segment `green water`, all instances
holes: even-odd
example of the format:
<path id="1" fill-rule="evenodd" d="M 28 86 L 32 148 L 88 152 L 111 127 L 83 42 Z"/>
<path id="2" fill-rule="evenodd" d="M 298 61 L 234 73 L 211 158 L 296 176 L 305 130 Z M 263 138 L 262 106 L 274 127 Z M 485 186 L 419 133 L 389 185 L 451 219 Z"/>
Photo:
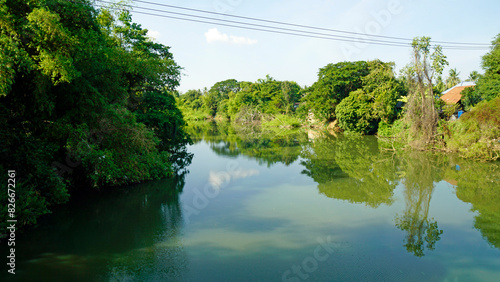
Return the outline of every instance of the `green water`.
<path id="1" fill-rule="evenodd" d="M 37 228 L 17 237 L 17 260 L 15 276 L 2 273 L 0 277 L 28 281 L 272 281 L 499 281 L 500 274 L 500 163 L 475 163 L 449 155 L 436 155 L 419 152 L 396 153 L 383 149 L 375 137 L 345 137 L 305 131 L 287 132 L 220 127 L 192 127 L 191 133 L 195 142 L 189 149 L 194 156 L 188 173 L 175 179 L 147 183 L 100 193 L 72 203 L 42 220 Z M 2 245 L 2 254 L 8 253 Z"/>

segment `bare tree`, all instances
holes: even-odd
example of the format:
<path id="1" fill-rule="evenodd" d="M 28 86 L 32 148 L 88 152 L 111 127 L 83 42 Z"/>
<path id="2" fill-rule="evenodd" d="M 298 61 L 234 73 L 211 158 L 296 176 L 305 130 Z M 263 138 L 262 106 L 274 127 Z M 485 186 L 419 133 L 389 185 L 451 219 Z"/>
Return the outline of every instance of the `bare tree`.
<path id="1" fill-rule="evenodd" d="M 412 41 L 413 53 L 413 62 L 407 67 L 407 71 L 409 87 L 408 101 L 406 119 L 410 126 L 410 142 L 414 147 L 421 148 L 430 144 L 434 139 L 437 128 L 438 114 L 435 105 L 435 100 L 432 81 L 435 77 L 439 77 L 442 73 L 445 65 L 447 65 L 446 56 L 443 55 L 441 46 L 437 45 L 433 47 L 434 51 L 431 55 L 431 50 L 430 37 L 417 37 Z"/>

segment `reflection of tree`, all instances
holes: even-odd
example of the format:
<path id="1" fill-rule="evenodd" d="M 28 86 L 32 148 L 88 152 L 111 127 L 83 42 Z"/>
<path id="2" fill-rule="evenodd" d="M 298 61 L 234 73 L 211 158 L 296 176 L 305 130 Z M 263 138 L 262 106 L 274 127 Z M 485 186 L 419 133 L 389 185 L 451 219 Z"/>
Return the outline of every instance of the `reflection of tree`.
<path id="1" fill-rule="evenodd" d="M 433 165 L 434 161 L 429 157 L 423 154 L 413 154 L 406 155 L 402 167 L 406 175 L 403 181 L 406 190 L 404 191 L 406 207 L 404 214 L 396 217 L 396 227 L 407 232 L 405 243 L 407 251 L 419 257 L 424 256 L 425 247 L 429 250 L 434 250 L 436 242 L 440 240 L 440 235 L 444 232 L 438 228 L 437 222 L 432 219 L 428 219 L 429 207 L 434 186 L 434 182 L 440 180 L 440 173 L 436 166 Z"/>
<path id="2" fill-rule="evenodd" d="M 461 200 L 472 204 L 472 210 L 479 212 L 475 219 L 474 227 L 480 231 L 483 237 L 493 246 L 500 249 L 500 170 L 500 165 L 498 162 L 494 163 L 480 163 L 461 160 L 460 166 L 460 170 L 452 169 L 447 171 L 447 176 L 457 181 L 456 195 Z"/>
<path id="3" fill-rule="evenodd" d="M 331 136 L 327 136 L 315 140 L 309 147 L 303 150 L 302 156 L 305 160 L 300 163 L 306 167 L 303 173 L 313 178 L 318 184 L 319 191 L 328 197 L 345 200 L 355 203 L 364 203 L 375 208 L 381 204 L 392 204 L 393 191 L 396 185 L 396 177 L 394 173 L 394 161 L 390 155 L 379 153 L 376 139 L 372 136 L 345 137 L 335 138 Z"/>
<path id="4" fill-rule="evenodd" d="M 31 233 L 33 243 L 29 247 L 29 253 L 26 257 L 39 257 L 37 264 L 33 268 L 42 268 L 46 279 L 55 278 L 66 280 L 74 279 L 73 275 L 78 274 L 78 269 L 69 267 L 74 263 L 89 271 L 83 276 L 91 280 L 166 280 L 154 278 L 159 274 L 168 280 L 175 280 L 178 274 L 184 272 L 187 266 L 187 256 L 182 247 L 177 243 L 182 226 L 182 210 L 179 200 L 179 193 L 183 190 L 185 173 L 172 178 L 147 183 L 112 191 L 102 191 L 95 195 L 90 195 L 80 202 L 74 202 L 65 210 L 61 210 L 39 229 Z"/>
<path id="5" fill-rule="evenodd" d="M 142 229 L 135 228 L 129 229 L 134 237 L 147 239 L 142 246 L 130 249 L 126 252 L 122 251 L 113 261 L 108 263 L 107 280 L 128 280 L 139 281 L 154 280 L 158 281 L 179 280 L 187 268 L 188 260 L 180 242 L 179 236 L 182 224 L 182 210 L 178 196 L 185 184 L 184 174 L 175 179 L 163 181 L 153 182 L 149 186 L 141 202 L 141 208 L 144 212 L 136 211 L 145 215 L 135 219 L 133 223 Z"/>
<path id="6" fill-rule="evenodd" d="M 229 157 L 235 157 L 239 155 L 244 155 L 255 159 L 261 164 L 266 164 L 270 166 L 276 163 L 281 163 L 289 165 L 297 160 L 301 150 L 301 146 L 299 140 L 305 140 L 305 133 L 301 131 L 281 131 L 277 132 L 268 130 L 264 130 L 259 126 L 239 126 L 235 124 L 223 123 L 205 123 L 191 126 L 188 131 L 193 140 L 204 140 L 209 143 L 212 150 L 218 155 Z"/>

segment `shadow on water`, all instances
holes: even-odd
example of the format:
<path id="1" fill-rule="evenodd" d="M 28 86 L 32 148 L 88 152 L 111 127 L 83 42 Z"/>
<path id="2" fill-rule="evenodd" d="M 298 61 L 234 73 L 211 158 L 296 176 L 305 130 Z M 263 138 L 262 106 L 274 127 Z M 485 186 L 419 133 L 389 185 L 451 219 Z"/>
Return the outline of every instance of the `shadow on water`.
<path id="1" fill-rule="evenodd" d="M 90 281 L 99 280 L 121 281 L 126 280 L 139 281 L 143 278 L 163 280 L 181 279 L 188 266 L 188 261 L 179 238 L 183 222 L 179 194 L 183 190 L 185 174 L 174 178 L 121 188 L 89 196 L 85 200 L 73 202 L 56 213 L 42 220 L 37 228 L 20 237 L 17 242 L 18 260 L 18 271 L 14 278 L 23 281 L 45 280 L 50 281 L 60 281 L 78 278 Z"/>

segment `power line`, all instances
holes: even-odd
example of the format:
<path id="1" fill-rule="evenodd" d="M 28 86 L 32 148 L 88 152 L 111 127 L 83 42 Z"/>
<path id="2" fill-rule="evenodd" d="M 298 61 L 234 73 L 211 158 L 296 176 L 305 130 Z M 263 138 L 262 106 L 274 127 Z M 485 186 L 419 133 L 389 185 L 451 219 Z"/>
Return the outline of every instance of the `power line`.
<path id="1" fill-rule="evenodd" d="M 266 28 L 281 30 L 289 32 L 298 32 L 305 33 L 322 36 L 326 36 L 336 38 L 347 39 L 351 39 L 361 43 L 375 42 L 392 44 L 391 45 L 397 44 L 406 47 L 410 45 L 407 43 L 399 43 L 392 41 L 387 41 L 371 39 L 362 39 L 354 37 L 336 35 L 306 31 L 299 30 L 293 29 L 276 27 L 265 25 L 256 24 L 234 21 L 214 18 L 174 12 L 155 9 L 146 8 L 138 6 L 133 6 L 122 4 L 122 6 L 127 6 L 133 8 L 137 8 L 149 11 L 159 12 L 177 15 L 205 19 L 226 22 L 237 24 L 241 24 L 251 26 Z M 109 2 L 100 0 L 98 1 L 110 4 L 113 2 Z"/>
<path id="2" fill-rule="evenodd" d="M 349 34 L 356 35 L 372 37 L 384 38 L 391 39 L 400 40 L 412 42 L 414 39 L 407 38 L 387 36 L 367 34 L 355 32 L 346 31 L 334 29 L 317 27 L 313 26 L 303 25 L 277 21 L 263 19 L 252 17 L 247 17 L 215 12 L 197 9 L 182 7 L 174 5 L 162 4 L 153 2 L 138 0 L 131 0 L 135 2 L 166 7 L 191 11 L 203 13 L 243 19 L 264 22 L 291 26 L 311 29 L 327 31 Z M 445 44 L 468 45 L 486 46 L 487 47 L 492 45 L 488 43 L 480 43 L 460 42 L 438 41 L 433 41 L 436 43 Z"/>
<path id="3" fill-rule="evenodd" d="M 188 21 L 209 24 L 232 27 L 243 29 L 267 32 L 305 37 L 331 40 L 347 42 L 361 43 L 399 47 L 411 47 L 410 43 L 399 42 L 364 38 L 360 38 L 322 33 L 279 27 L 235 21 L 214 18 L 188 14 L 168 11 L 148 8 L 123 4 L 116 4 L 108 1 L 96 0 L 108 4 L 114 4 L 119 6 L 142 9 L 148 11 L 158 12 L 179 15 L 177 16 L 173 16 L 161 15 L 148 12 L 136 11 L 132 11 L 135 13 L 166 18 Z M 486 46 L 482 47 L 478 46 L 442 46 L 443 49 L 466 50 L 484 50 Z M 168 5 L 153 3 L 157 5 L 170 7 L 170 6 L 183 9 L 198 11 L 203 11 L 201 10 L 191 9 Z M 98 7 L 113 9 L 119 9 L 114 7 L 107 7 L 97 4 Z M 226 14 L 204 11 L 208 13 L 225 15 Z M 186 18 L 186 16 L 201 19 L 201 20 Z M 135 2 L 152 3 L 145 1 L 137 1 Z M 370 36 L 360 33 L 354 33 L 365 36 Z M 227 24 L 228 22 L 232 24 Z"/>

